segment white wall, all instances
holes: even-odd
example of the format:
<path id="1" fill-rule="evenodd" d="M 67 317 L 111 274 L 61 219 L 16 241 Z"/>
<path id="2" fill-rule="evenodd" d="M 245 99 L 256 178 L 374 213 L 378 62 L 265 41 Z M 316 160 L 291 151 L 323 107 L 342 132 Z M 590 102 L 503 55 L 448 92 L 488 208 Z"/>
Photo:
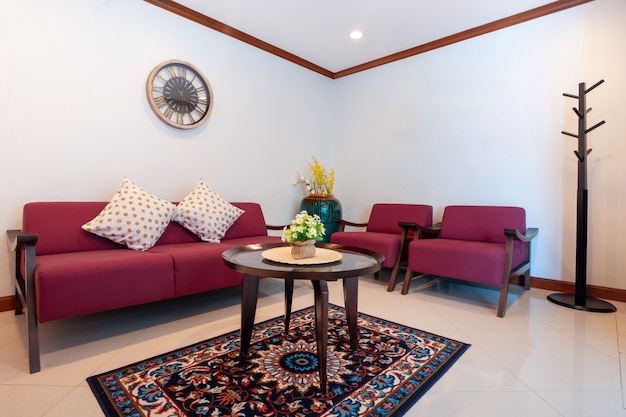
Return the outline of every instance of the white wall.
<path id="1" fill-rule="evenodd" d="M 291 184 L 297 170 L 305 172 L 312 155 L 317 155 L 323 164 L 331 166 L 332 80 L 138 0 L 81 1 L 77 0 L 47 1 L 27 0 L 18 2 L 0 0 L 0 158 L 0 232 L 0 297 L 14 294 L 5 230 L 20 228 L 22 205 L 29 201 L 108 200 L 119 187 L 124 175 L 158 196 L 175 201 L 185 196 L 202 176 L 207 184 L 229 201 L 259 201 L 270 224 L 285 224 L 291 219 L 305 190 Z M 184 131 L 165 126 L 152 112 L 145 97 L 145 84 L 149 73 L 158 63 L 169 59 L 187 60 L 200 68 L 212 84 L 215 102 L 211 119 L 200 128 Z"/>
<path id="2" fill-rule="evenodd" d="M 57 200 L 108 200 L 118 187 L 124 174 L 154 194 L 172 200 L 181 199 L 196 183 L 199 176 L 230 201 L 260 201 L 269 223 L 286 223 L 293 214 L 303 191 L 290 183 L 296 170 L 305 171 L 312 154 L 337 171 L 336 195 L 342 202 L 346 218 L 365 220 L 374 201 L 424 202 L 435 206 L 438 218 L 446 204 L 505 204 L 525 206 L 529 225 L 541 228 L 535 247 L 533 276 L 574 281 L 576 177 L 575 139 L 560 134 L 561 130 L 575 131 L 574 100 L 563 97 L 562 92 L 576 93 L 578 82 L 607 81 L 588 95 L 591 123 L 605 119 L 607 123 L 588 135 L 593 152 L 589 161 L 590 227 L 589 284 L 626 289 L 620 273 L 626 270 L 623 256 L 626 204 L 624 170 L 626 163 L 626 72 L 625 29 L 626 1 L 601 0 L 428 53 L 333 81 L 138 0 L 78 1 L 0 0 L 0 99 L 0 171 L 1 181 L 0 230 L 19 228 L 23 203 L 30 201 Z M 152 113 L 145 98 L 145 81 L 151 69 L 162 61 L 175 58 L 192 62 L 208 76 L 216 98 L 211 120 L 197 130 L 181 131 L 165 126 Z M 13 294 L 8 252 L 0 250 L 0 297 Z"/>
<path id="3" fill-rule="evenodd" d="M 541 228 L 534 249 L 533 276 L 573 281 L 575 276 L 577 160 L 573 153 L 578 140 L 561 134 L 562 129 L 577 134 L 577 118 L 572 110 L 578 103 L 562 93 L 578 94 L 578 83 L 586 82 L 588 88 L 603 78 L 605 82 L 587 95 L 587 104 L 594 109 L 588 116 L 588 128 L 604 119 L 607 123 L 587 135 L 589 147 L 593 149 L 588 160 L 589 218 L 588 284 L 626 289 L 626 258 L 622 254 L 626 246 L 626 116 L 626 24 L 626 3 L 622 0 L 601 0 L 336 81 L 337 94 L 335 163 L 339 180 L 335 194 L 351 203 L 344 206 L 345 215 L 358 220 L 366 219 L 372 202 L 397 201 L 432 204 L 436 208 L 435 221 L 440 220 L 444 206 L 451 204 L 483 204 L 518 205 L 526 208 L 528 225 Z"/>

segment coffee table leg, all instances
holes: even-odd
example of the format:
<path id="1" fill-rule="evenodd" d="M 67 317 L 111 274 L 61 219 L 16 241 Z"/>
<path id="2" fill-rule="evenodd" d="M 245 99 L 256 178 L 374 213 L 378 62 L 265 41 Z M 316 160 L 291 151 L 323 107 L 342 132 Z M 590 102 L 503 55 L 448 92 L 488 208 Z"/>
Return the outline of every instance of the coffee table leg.
<path id="1" fill-rule="evenodd" d="M 294 285 L 294 279 L 285 279 L 285 307 L 284 330 L 284 336 L 287 337 L 288 335 L 290 324 L 290 320 L 292 308 L 293 293 Z"/>
<path id="2" fill-rule="evenodd" d="M 315 316 L 316 336 L 318 360 L 318 370 L 320 378 L 320 389 L 322 393 L 326 393 L 327 389 L 327 365 L 328 321 L 328 288 L 326 280 L 313 280 L 315 299 Z"/>
<path id="3" fill-rule="evenodd" d="M 357 326 L 358 310 L 358 276 L 356 277 L 343 279 L 344 299 L 347 321 L 350 337 L 350 341 L 351 349 L 354 350 L 358 349 L 358 339 L 359 339 Z"/>
<path id="4" fill-rule="evenodd" d="M 246 364 L 248 352 L 250 345 L 252 332 L 254 324 L 257 302 L 258 297 L 259 277 L 246 274 L 243 277 L 241 295 L 241 317 L 240 352 L 240 365 L 242 366 Z"/>

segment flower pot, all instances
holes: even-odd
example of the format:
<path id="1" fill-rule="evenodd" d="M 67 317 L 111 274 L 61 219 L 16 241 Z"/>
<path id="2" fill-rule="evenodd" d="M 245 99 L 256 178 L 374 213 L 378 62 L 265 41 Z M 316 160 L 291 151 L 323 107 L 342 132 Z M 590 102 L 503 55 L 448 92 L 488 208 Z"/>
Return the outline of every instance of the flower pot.
<path id="1" fill-rule="evenodd" d="M 302 200 L 300 207 L 300 210 L 305 210 L 310 214 L 317 214 L 320 218 L 323 225 L 326 231 L 322 242 L 326 243 L 330 242 L 330 235 L 339 230 L 339 223 L 333 221 L 333 217 L 341 218 L 342 212 L 341 203 L 331 194 L 311 194 Z"/>
<path id="2" fill-rule="evenodd" d="M 295 259 L 301 259 L 310 258 L 315 256 L 316 249 L 315 244 L 315 240 L 307 240 L 309 241 L 295 242 L 290 242 L 291 248 L 291 256 Z"/>

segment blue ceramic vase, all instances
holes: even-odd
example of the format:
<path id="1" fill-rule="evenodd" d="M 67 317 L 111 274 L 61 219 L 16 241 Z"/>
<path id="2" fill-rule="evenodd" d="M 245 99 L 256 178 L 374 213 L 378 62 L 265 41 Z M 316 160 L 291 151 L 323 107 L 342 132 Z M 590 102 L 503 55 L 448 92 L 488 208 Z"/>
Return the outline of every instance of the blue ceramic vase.
<path id="1" fill-rule="evenodd" d="M 310 194 L 302 200 L 300 207 L 300 211 L 305 210 L 310 214 L 317 214 L 320 218 L 326 232 L 322 241 L 326 243 L 330 242 L 330 235 L 338 230 L 340 224 L 332 221 L 333 217 L 341 218 L 342 214 L 341 203 L 331 194 Z"/>

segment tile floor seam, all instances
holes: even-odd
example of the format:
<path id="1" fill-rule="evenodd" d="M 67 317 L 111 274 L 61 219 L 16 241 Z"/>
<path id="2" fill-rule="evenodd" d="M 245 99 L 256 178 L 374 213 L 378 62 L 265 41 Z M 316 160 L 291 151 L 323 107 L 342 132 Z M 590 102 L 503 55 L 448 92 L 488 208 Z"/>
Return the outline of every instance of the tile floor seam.
<path id="1" fill-rule="evenodd" d="M 615 329 L 617 337 L 618 357 L 619 364 L 620 370 L 620 380 L 622 403 L 622 408 L 626 410 L 626 400 L 624 386 L 624 376 L 626 371 L 625 364 L 622 360 L 622 348 L 620 345 L 619 329 L 620 327 L 618 322 L 619 320 L 619 316 L 617 313 L 615 316 Z"/>

